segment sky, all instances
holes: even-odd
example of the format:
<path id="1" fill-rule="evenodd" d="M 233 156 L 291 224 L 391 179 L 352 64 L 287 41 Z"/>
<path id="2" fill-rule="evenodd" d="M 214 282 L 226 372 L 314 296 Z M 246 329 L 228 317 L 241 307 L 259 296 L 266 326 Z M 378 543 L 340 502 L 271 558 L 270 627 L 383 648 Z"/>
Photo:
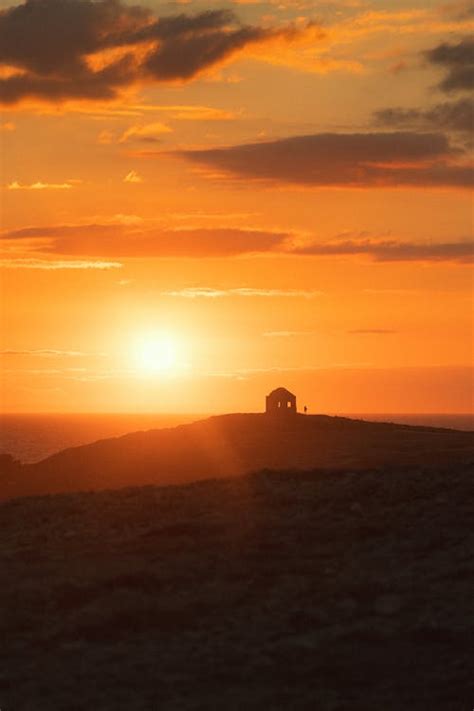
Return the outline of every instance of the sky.
<path id="1" fill-rule="evenodd" d="M 472 151 L 474 48 L 474 3 L 466 1 L 378 0 L 237 0 L 230 2 L 191 0 L 158 3 L 153 0 L 0 0 L 0 363 L 0 409 L 4 412 L 200 412 L 259 411 L 270 388 L 287 386 L 312 413 L 472 412 Z"/>

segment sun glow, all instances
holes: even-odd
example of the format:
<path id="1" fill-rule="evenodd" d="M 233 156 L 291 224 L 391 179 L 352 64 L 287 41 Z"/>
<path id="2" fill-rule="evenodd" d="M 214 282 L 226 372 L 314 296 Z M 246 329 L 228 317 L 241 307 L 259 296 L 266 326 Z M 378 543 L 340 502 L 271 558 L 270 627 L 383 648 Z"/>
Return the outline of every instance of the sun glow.
<path id="1" fill-rule="evenodd" d="M 169 373 L 174 372 L 182 368 L 184 364 L 182 358 L 182 348 L 175 337 L 169 334 L 161 333 L 150 333 L 137 338 L 134 349 L 134 359 L 137 369 L 143 373 Z"/>

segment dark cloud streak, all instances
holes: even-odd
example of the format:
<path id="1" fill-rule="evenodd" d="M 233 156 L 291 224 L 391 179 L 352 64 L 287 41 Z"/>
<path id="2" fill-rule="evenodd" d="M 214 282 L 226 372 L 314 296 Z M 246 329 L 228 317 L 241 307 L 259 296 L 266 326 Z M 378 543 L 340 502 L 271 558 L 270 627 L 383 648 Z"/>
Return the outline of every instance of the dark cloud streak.
<path id="1" fill-rule="evenodd" d="M 204 150 L 181 151 L 177 154 L 192 162 L 208 167 L 213 175 L 217 171 L 226 176 L 249 180 L 320 187 L 340 186 L 357 187 L 390 187 L 394 186 L 427 187 L 466 187 L 472 185 L 472 172 L 466 164 L 458 161 L 464 154 L 451 146 L 446 136 L 441 133 L 421 133 L 407 132 L 342 134 L 326 133 L 285 138 L 269 142 L 247 144 Z"/>
<path id="2" fill-rule="evenodd" d="M 7 240 L 42 240 L 41 251 L 54 254 L 111 257 L 180 257 L 205 258 L 214 257 L 230 257 L 254 253 L 269 252 L 282 248 L 289 234 L 258 230 L 228 228 L 165 230 L 154 229 L 144 230 L 131 229 L 124 226 L 91 224 L 92 225 L 62 225 L 47 227 L 31 227 L 4 233 L 1 238 Z M 49 245 L 44 245 L 44 239 L 49 240 Z"/>
<path id="3" fill-rule="evenodd" d="M 474 124 L 474 101 L 470 97 L 456 101 L 441 103 L 427 109 L 413 108 L 408 109 L 393 107 L 379 110 L 374 113 L 375 125 L 393 128 L 406 128 L 439 129 L 449 131 L 456 131 L 470 134 L 473 130 Z"/>
<path id="4" fill-rule="evenodd" d="M 396 239 L 363 237 L 348 239 L 323 240 L 298 245 L 298 237 L 289 233 L 233 228 L 181 229 L 176 230 L 156 229 L 139 229 L 124 225 L 91 224 L 87 225 L 57 225 L 42 227 L 29 227 L 0 233 L 0 240 L 18 241 L 25 244 L 26 249 L 48 255 L 72 255 L 84 257 L 145 258 L 175 257 L 190 258 L 230 258 L 242 255 L 253 254 L 285 255 L 289 257 L 341 257 L 366 256 L 378 262 L 446 262 L 469 263 L 473 261 L 474 247 L 472 242 L 459 240 L 445 243 L 427 242 L 423 243 L 405 242 Z"/>
<path id="5" fill-rule="evenodd" d="M 355 241 L 320 243 L 313 243 L 295 249 L 293 253 L 306 256 L 342 256 L 365 255 L 379 262 L 449 262 L 470 263 L 474 261 L 474 246 L 472 242 L 464 241 L 444 243 L 411 243 L 391 240 L 381 241 L 368 241 Z"/>

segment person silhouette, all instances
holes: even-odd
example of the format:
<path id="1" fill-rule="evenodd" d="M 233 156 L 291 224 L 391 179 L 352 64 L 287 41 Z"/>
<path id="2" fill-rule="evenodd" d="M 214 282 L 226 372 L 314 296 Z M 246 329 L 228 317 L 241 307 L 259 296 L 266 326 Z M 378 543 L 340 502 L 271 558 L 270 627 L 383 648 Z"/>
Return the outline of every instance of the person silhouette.
<path id="1" fill-rule="evenodd" d="M 307 414 L 307 407 L 305 404 L 304 409 L 304 414 Z"/>

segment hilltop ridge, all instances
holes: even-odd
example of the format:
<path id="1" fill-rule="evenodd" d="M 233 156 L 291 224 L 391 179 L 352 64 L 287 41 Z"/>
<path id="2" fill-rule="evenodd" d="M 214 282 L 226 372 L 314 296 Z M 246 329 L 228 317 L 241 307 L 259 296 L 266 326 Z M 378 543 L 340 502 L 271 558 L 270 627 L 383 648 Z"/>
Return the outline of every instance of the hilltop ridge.
<path id="1" fill-rule="evenodd" d="M 117 488 L 134 485 L 183 483 L 203 479 L 233 476 L 263 469 L 277 470 L 322 468 L 419 467 L 446 466 L 474 461 L 474 433 L 453 430 L 357 420 L 321 415 L 294 415 L 290 417 L 276 418 L 263 414 L 245 414 L 241 413 L 216 416 L 171 428 L 137 432 L 63 450 L 37 463 L 19 466 L 0 483 L 0 500 L 16 496 Z"/>

